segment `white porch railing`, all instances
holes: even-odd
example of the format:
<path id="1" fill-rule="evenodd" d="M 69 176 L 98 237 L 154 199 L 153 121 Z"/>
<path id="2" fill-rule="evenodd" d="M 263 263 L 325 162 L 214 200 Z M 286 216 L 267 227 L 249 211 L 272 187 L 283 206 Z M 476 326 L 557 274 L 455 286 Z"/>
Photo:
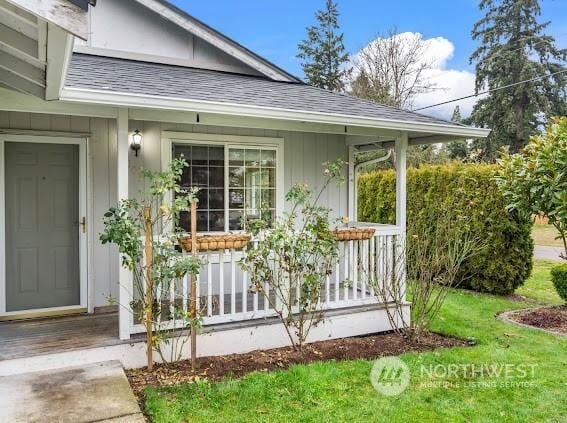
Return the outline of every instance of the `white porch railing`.
<path id="1" fill-rule="evenodd" d="M 380 284 L 392 277 L 393 269 L 402 269 L 392 263 L 400 258 L 399 249 L 403 244 L 404 231 L 400 227 L 385 225 L 378 225 L 374 236 L 370 240 L 347 241 L 339 242 L 339 259 L 332 273 L 327 278 L 321 292 L 321 308 L 326 309 L 336 309 L 378 303 L 373 287 L 375 282 Z M 211 252 L 201 253 L 206 263 L 198 278 L 197 295 L 204 325 L 251 320 L 275 316 L 276 312 L 270 306 L 269 302 L 251 286 L 249 274 L 241 270 L 239 262 L 243 255 L 242 251 L 226 250 L 222 252 Z M 190 281 L 187 276 L 158 293 L 156 300 L 160 301 L 164 310 L 169 310 L 172 317 L 177 304 L 186 310 L 189 303 Z M 183 327 L 183 322 L 168 320 L 162 317 L 163 328 L 176 328 Z M 130 334 L 144 332 L 144 326 L 132 318 Z M 270 289 L 266 284 L 265 289 L 268 294 Z"/>

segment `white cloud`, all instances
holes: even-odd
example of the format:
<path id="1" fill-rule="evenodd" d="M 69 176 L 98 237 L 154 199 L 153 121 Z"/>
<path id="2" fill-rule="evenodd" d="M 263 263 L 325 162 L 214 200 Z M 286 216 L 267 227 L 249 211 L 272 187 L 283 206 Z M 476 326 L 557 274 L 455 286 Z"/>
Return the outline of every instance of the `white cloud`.
<path id="1" fill-rule="evenodd" d="M 447 62 L 453 57 L 455 46 L 451 41 L 442 36 L 423 40 L 424 45 L 423 62 L 431 64 L 431 69 L 426 70 L 425 75 L 436 87 L 435 91 L 417 95 L 413 103 L 414 109 L 439 103 L 461 97 L 474 93 L 475 76 L 470 71 L 447 68 Z M 420 113 L 426 114 L 446 119 L 450 119 L 456 105 L 459 105 L 463 117 L 469 116 L 478 98 L 475 97 L 420 111 Z M 395 36 L 413 39 L 423 39 L 421 33 L 404 32 Z M 375 39 L 370 44 L 381 41 L 379 39 Z"/>
<path id="2" fill-rule="evenodd" d="M 474 92 L 475 80 L 475 74 L 465 70 L 448 69 L 446 65 L 449 60 L 453 57 L 455 47 L 452 42 L 445 38 L 441 37 L 424 40 L 426 47 L 425 52 L 427 59 L 431 61 L 433 65 L 431 69 L 427 71 L 426 76 L 436 85 L 436 89 L 431 92 L 417 95 L 414 104 L 415 109 L 469 95 Z M 428 114 L 446 119 L 450 119 L 456 105 L 459 105 L 463 117 L 467 116 L 471 113 L 472 109 L 478 98 L 470 98 L 424 110 L 420 113 Z"/>

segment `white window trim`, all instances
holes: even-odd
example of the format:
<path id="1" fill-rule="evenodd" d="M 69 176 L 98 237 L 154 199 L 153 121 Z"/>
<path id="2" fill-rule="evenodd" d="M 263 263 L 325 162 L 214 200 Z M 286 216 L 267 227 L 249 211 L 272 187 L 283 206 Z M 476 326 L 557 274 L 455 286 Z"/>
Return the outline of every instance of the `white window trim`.
<path id="1" fill-rule="evenodd" d="M 183 132 L 163 131 L 161 141 L 161 165 L 162 169 L 166 169 L 169 165 L 172 159 L 172 148 L 173 144 L 197 144 L 223 146 L 225 147 L 225 166 L 229 166 L 227 160 L 228 148 L 236 148 L 240 147 L 251 148 L 271 148 L 276 150 L 276 201 L 275 208 L 277 217 L 281 216 L 284 210 L 284 138 L 247 136 L 194 133 Z M 225 199 L 224 209 L 226 214 L 228 208 L 228 197 L 226 193 L 228 189 L 228 172 L 225 172 Z M 169 201 L 173 200 L 170 195 Z M 231 232 L 240 232 L 232 230 Z"/>

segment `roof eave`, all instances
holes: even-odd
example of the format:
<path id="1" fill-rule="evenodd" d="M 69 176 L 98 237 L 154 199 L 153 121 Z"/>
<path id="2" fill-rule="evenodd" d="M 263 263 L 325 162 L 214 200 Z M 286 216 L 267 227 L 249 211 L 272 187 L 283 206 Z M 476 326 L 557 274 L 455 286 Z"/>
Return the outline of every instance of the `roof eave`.
<path id="1" fill-rule="evenodd" d="M 185 99 L 170 97 L 156 96 L 80 88 L 66 87 L 62 90 L 60 101 L 110 105 L 112 106 L 184 111 L 202 113 L 214 113 L 227 115 L 317 123 L 387 129 L 401 131 L 411 131 L 452 136 L 464 138 L 485 138 L 490 133 L 489 129 L 447 124 L 397 120 L 382 118 L 325 113 L 312 111 L 287 109 L 232 103 Z"/>

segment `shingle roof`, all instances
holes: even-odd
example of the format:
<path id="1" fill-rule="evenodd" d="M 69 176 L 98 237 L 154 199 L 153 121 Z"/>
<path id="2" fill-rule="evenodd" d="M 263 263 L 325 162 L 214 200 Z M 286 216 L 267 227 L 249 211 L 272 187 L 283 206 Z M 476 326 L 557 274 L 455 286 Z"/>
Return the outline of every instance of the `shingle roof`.
<path id="1" fill-rule="evenodd" d="M 175 98 L 202 101 L 259 106 L 297 111 L 303 111 L 392 120 L 403 122 L 416 122 L 448 125 L 452 123 L 420 114 L 382 105 L 343 94 L 335 93 L 300 83 L 279 82 L 259 77 L 221 72 L 217 71 L 113 58 L 74 53 L 72 59 L 65 83 L 66 87 Z"/>

